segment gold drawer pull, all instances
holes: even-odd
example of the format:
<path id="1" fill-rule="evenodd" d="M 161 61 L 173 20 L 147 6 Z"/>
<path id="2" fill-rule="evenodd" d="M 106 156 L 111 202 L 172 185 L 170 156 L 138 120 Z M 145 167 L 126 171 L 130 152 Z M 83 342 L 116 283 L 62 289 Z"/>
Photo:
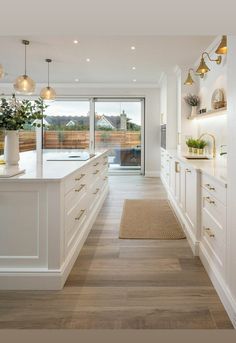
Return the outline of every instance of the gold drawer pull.
<path id="1" fill-rule="evenodd" d="M 95 175 L 99 173 L 99 170 L 96 170 L 93 174 Z"/>
<path id="2" fill-rule="evenodd" d="M 205 187 L 209 189 L 210 190 L 216 191 L 214 190 L 216 189 L 209 184 L 205 184 Z"/>
<path id="3" fill-rule="evenodd" d="M 191 170 L 190 169 L 186 169 L 187 174 L 188 173 L 191 173 Z"/>
<path id="4" fill-rule="evenodd" d="M 179 162 L 175 162 L 175 171 L 176 173 L 180 173 L 180 171 L 179 164 L 180 166 Z"/>
<path id="5" fill-rule="evenodd" d="M 83 209 L 82 211 L 81 209 L 79 216 L 74 219 L 76 220 L 80 220 L 84 213 L 85 213 L 85 209 Z"/>
<path id="6" fill-rule="evenodd" d="M 104 162 L 103 165 L 108 165 L 108 162 Z"/>
<path id="7" fill-rule="evenodd" d="M 207 233 L 209 237 L 214 238 L 215 236 L 215 235 L 210 228 L 204 228 L 205 232 Z"/>
<path id="8" fill-rule="evenodd" d="M 75 181 L 79 181 L 86 175 L 84 174 L 80 174 L 82 175 L 78 178 L 75 178 Z"/>
<path id="9" fill-rule="evenodd" d="M 95 166 L 99 165 L 99 162 L 96 163 L 92 166 L 97 167 Z"/>
<path id="10" fill-rule="evenodd" d="M 108 176 L 105 176 L 103 180 L 104 180 L 104 181 L 108 179 Z"/>
<path id="11" fill-rule="evenodd" d="M 75 192 L 80 192 L 85 186 L 85 184 L 83 184 L 77 189 L 75 189 Z"/>
<path id="12" fill-rule="evenodd" d="M 210 204 L 216 204 L 214 203 L 216 202 L 209 197 L 205 197 L 205 200 Z"/>
<path id="13" fill-rule="evenodd" d="M 95 192 L 92 194 L 96 195 L 99 191 L 101 189 L 97 188 Z"/>

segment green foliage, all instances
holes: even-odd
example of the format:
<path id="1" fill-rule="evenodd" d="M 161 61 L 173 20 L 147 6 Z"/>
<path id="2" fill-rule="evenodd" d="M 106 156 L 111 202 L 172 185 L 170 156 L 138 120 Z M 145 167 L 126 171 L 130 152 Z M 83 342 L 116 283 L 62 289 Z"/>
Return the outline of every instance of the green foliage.
<path id="1" fill-rule="evenodd" d="M 34 100 L 36 101 L 24 100 L 20 101 L 16 99 L 15 95 L 13 94 L 11 99 L 1 98 L 0 103 L 0 129 L 11 130 L 16 130 L 23 129 L 25 125 L 32 125 L 35 127 L 40 127 L 42 126 L 40 122 L 45 116 L 43 113 L 44 110 L 47 106 L 44 104 L 42 99 Z"/>
<path id="2" fill-rule="evenodd" d="M 186 141 L 186 145 L 190 148 L 194 148 L 203 149 L 206 147 L 207 143 L 207 142 L 201 139 L 197 139 L 190 138 Z"/>

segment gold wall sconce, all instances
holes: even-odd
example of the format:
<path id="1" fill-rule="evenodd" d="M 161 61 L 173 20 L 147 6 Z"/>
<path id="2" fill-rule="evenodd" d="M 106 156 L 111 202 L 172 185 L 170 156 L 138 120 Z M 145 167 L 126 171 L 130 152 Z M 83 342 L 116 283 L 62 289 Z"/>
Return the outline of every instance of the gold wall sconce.
<path id="1" fill-rule="evenodd" d="M 191 75 L 191 70 L 194 74 L 195 75 L 200 76 L 202 79 L 204 76 L 204 74 L 200 74 L 196 73 L 195 72 L 193 68 L 191 68 L 188 70 L 188 74 L 186 79 L 184 83 L 184 85 L 191 85 L 195 82 L 194 81 Z"/>
<path id="2" fill-rule="evenodd" d="M 202 55 L 200 63 L 196 71 L 197 74 L 203 74 L 203 75 L 210 71 L 210 69 L 207 65 L 204 59 L 205 54 L 206 55 L 210 61 L 216 62 L 218 65 L 221 64 L 222 58 L 221 56 L 218 56 L 217 59 L 212 59 L 208 53 L 207 52 L 203 52 Z"/>
<path id="3" fill-rule="evenodd" d="M 227 36 L 225 35 L 223 35 L 220 43 L 218 47 L 215 52 L 216 54 L 221 55 L 227 54 Z"/>

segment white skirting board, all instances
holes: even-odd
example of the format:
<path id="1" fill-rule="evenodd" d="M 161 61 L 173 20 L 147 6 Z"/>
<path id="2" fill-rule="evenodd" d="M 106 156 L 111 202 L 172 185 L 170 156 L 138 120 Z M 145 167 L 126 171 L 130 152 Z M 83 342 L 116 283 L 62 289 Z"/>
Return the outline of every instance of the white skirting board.
<path id="1" fill-rule="evenodd" d="M 160 177 L 160 172 L 158 171 L 145 171 L 145 177 Z"/>
<path id="2" fill-rule="evenodd" d="M 82 248 L 95 221 L 97 216 L 100 211 L 107 196 L 109 189 L 107 185 L 102 194 L 100 200 L 97 204 L 92 213 L 86 225 L 81 232 L 72 250 L 65 261 L 61 268 L 57 270 L 48 270 L 43 268 L 39 271 L 25 272 L 10 272 L 4 273 L 4 271 L 0 271 L 0 290 L 58 290 L 62 289 L 71 270 Z"/>

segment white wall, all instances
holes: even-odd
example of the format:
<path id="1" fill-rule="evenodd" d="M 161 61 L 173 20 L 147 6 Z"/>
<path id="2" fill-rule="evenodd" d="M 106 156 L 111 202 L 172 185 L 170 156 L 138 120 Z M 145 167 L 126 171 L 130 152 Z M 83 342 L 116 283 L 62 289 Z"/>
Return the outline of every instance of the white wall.
<path id="1" fill-rule="evenodd" d="M 55 84 L 51 86 L 54 87 L 58 96 L 84 96 L 86 97 L 93 96 L 97 97 L 102 96 L 112 96 L 125 97 L 130 96 L 145 97 L 145 175 L 150 177 L 155 176 L 159 176 L 160 172 L 160 100 L 160 92 L 159 88 L 143 88 L 138 85 L 134 87 L 123 86 L 122 88 L 115 85 L 100 85 L 92 86 Z M 10 94 L 11 92 L 12 86 L 4 86 L 2 83 L 0 93 Z M 36 94 L 39 94 L 40 84 L 36 89 Z"/>
<path id="2" fill-rule="evenodd" d="M 236 152 L 235 147 L 236 125 L 236 58 L 235 60 L 236 52 L 236 36 L 228 36 L 228 76 L 227 74 L 228 82 L 228 124 L 227 128 L 228 144 L 228 176 L 227 199 L 227 282 L 231 298 L 231 305 L 233 308 L 234 323 L 236 327 L 236 230 L 235 226 L 236 220 L 236 203 L 235 199 L 236 189 Z"/>
<path id="3" fill-rule="evenodd" d="M 210 70 L 204 77 L 203 79 L 199 78 L 199 94 L 201 101 L 200 108 L 207 108 L 208 111 L 212 109 L 211 101 L 213 93 L 218 87 L 223 90 L 227 99 L 228 88 L 227 85 L 227 55 L 222 55 L 222 61 L 220 65 L 218 65 L 214 62 L 209 61 L 207 57 L 204 58 Z M 219 158 L 220 145 L 227 145 L 227 116 L 225 110 L 223 116 L 217 116 L 210 118 L 206 118 L 198 120 L 198 135 L 207 132 L 211 133 L 215 136 L 216 140 L 217 153 Z M 221 37 L 218 37 L 207 50 L 209 52 L 212 59 L 216 58 L 215 50 L 219 44 Z M 209 145 L 211 146 L 211 142 Z"/>

